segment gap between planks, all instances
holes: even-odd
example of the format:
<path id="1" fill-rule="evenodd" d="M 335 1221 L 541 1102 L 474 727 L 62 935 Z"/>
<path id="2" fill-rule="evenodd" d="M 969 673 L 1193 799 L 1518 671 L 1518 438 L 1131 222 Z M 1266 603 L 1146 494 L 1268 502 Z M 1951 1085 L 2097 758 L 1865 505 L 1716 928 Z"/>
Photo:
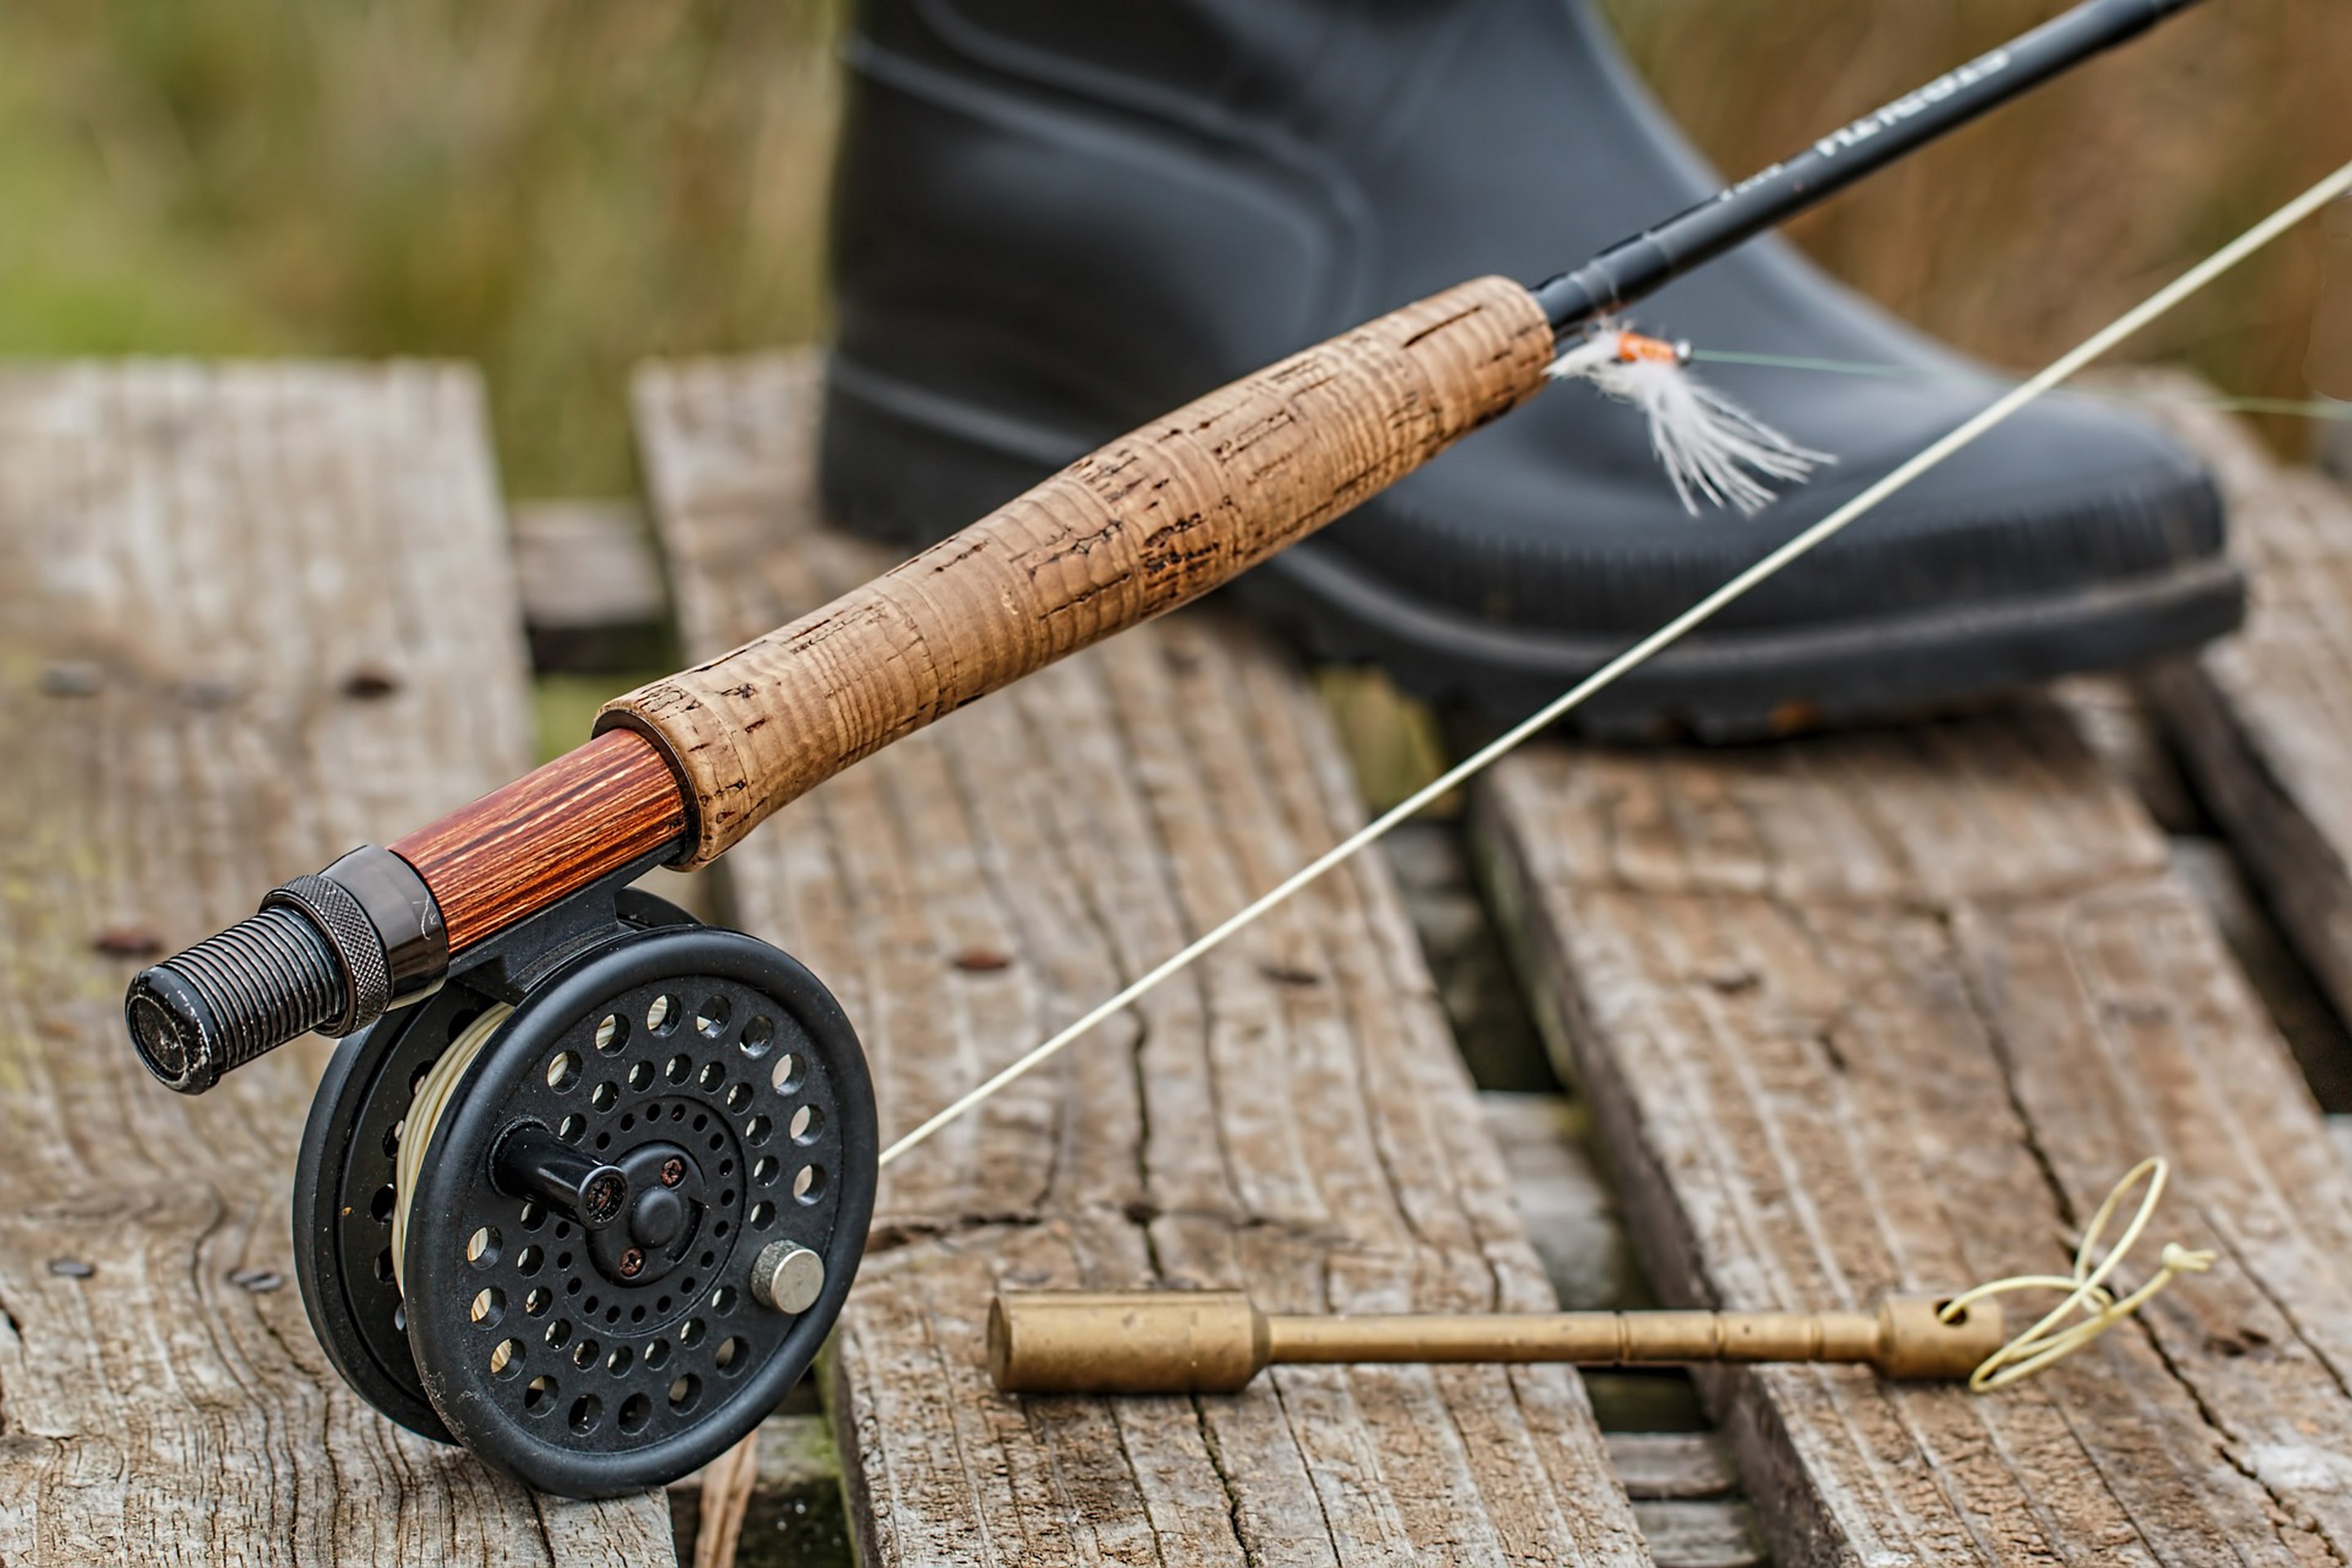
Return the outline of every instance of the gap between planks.
<path id="1" fill-rule="evenodd" d="M 2246 425 L 2215 410 L 2192 405 L 2205 385 L 2185 374 L 2158 374 L 2139 378 L 2137 384 L 2179 400 L 2160 405 L 2165 423 L 2211 465 L 2230 507 L 2233 552 L 2250 579 L 2249 619 L 2244 631 L 2194 657 L 2160 668 L 2146 682 L 2151 700 L 2185 761 L 2200 794 L 2252 875 L 2289 940 L 2344 1019 L 2352 1019 L 2352 493 L 2320 472 L 2284 468 L 2263 448 Z M 2352 1110 L 2352 1067 L 2340 1060 L 2316 1066 L 2314 1079 L 2342 1110 Z"/>

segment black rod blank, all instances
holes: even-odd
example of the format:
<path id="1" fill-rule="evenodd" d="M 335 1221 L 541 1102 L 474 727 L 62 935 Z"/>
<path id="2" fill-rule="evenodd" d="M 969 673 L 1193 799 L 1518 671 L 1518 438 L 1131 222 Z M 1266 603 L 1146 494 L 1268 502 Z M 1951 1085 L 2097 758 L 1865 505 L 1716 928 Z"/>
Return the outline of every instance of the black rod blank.
<path id="1" fill-rule="evenodd" d="M 1692 208 L 1603 251 L 1578 269 L 1555 276 L 1533 290 L 1563 342 L 1598 317 L 1621 310 L 1680 276 L 1813 206 L 1856 181 L 2110 47 L 2120 45 L 2200 0 L 2087 0 L 2063 15 L 1850 124 Z"/>

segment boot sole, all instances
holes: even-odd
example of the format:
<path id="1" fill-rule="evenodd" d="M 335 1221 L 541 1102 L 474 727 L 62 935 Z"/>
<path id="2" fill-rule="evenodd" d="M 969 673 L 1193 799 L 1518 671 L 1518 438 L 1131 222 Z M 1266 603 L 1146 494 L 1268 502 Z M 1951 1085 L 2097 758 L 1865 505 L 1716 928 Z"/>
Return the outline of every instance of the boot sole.
<path id="1" fill-rule="evenodd" d="M 1566 728 L 1597 739 L 1739 742 L 1917 714 L 2073 673 L 2124 668 L 2189 649 L 2237 628 L 2244 616 L 2245 583 L 2231 562 L 2217 558 L 2062 594 L 1809 629 L 1712 632 L 1704 627 L 1636 668 L 1566 719 Z M 1255 567 L 1225 591 L 1317 660 L 1378 663 L 1406 691 L 1437 704 L 1462 704 L 1496 721 L 1510 721 L 1538 710 L 1625 649 L 1632 636 L 1570 637 L 1481 620 L 1405 595 L 1311 539 Z M 1071 446 L 1025 421 L 921 390 L 836 358 L 828 374 L 820 463 L 823 500 L 832 517 L 860 534 L 913 551 L 991 509 L 1066 462 Z"/>

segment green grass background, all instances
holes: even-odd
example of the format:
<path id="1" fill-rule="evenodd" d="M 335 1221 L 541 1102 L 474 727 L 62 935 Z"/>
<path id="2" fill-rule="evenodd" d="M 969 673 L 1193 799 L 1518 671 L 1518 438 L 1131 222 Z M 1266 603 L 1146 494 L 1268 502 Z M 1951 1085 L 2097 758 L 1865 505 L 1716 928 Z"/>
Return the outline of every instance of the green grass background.
<path id="1" fill-rule="evenodd" d="M 837 88 L 832 50 L 846 5 L 821 0 L 11 0 L 0 9 L 0 353 L 457 354 L 487 368 L 508 485 L 518 493 L 614 493 L 630 486 L 624 389 L 628 366 L 641 356 L 803 341 L 824 332 L 820 236 Z M 1831 265 L 1915 320 L 1995 359 L 2021 365 L 2046 358 L 2352 150 L 2352 6 L 2342 0 L 2213 0 L 2203 13 L 1843 200 L 1798 232 Z M 1727 167 L 1748 168 L 2057 9 L 2054 0 L 1606 0 L 1634 56 L 1706 149 Z M 2323 297 L 2352 295 L 2352 255 L 2331 284 L 2316 232 L 2283 248 L 2142 345 L 2145 354 L 2185 355 L 2233 392 L 2296 397 L 2331 372 L 2314 363 L 2313 327 Z"/>

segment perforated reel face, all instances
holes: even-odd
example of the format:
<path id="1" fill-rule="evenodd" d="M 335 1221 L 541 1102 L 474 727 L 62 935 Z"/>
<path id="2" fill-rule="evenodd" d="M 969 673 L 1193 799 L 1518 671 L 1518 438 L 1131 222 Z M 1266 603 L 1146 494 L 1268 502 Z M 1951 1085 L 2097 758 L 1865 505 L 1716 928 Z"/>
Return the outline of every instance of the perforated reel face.
<path id="1" fill-rule="evenodd" d="M 686 927 L 623 937 L 572 963 L 531 994 L 480 1047 L 428 1130 L 401 1124 L 385 1146 L 430 1131 L 409 1201 L 395 1307 L 420 1392 L 446 1432 L 538 1488 L 580 1497 L 615 1495 L 669 1480 L 713 1458 L 763 1417 L 812 1361 L 847 1293 L 871 1212 L 877 1149 L 870 1085 L 853 1036 L 834 1001 L 799 963 L 740 933 Z M 623 1173 L 626 1194 L 614 1213 L 591 1215 L 520 1190 L 500 1146 L 521 1132 L 564 1156 Z M 347 1294 L 383 1317 L 378 1258 Z M 410 1091 L 425 1078 L 421 1051 L 412 1047 L 386 1064 Z M 789 1289 L 755 1289 L 755 1266 L 788 1258 Z M 349 1334 L 338 1366 L 371 1341 L 381 1363 L 383 1322 Z M 340 1255 L 350 1260 L 370 1239 L 347 1206 Z M 465 1014 L 453 1011 L 428 1044 L 459 1038 Z M 364 1180 L 375 1174 L 372 1147 L 353 1169 Z"/>

